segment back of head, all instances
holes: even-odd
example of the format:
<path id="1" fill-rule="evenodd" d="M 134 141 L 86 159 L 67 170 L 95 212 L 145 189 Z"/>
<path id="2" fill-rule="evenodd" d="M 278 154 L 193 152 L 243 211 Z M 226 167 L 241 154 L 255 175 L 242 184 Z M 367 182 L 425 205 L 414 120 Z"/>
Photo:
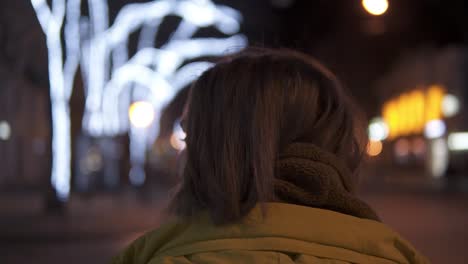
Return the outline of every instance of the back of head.
<path id="1" fill-rule="evenodd" d="M 246 214 L 259 202 L 275 201 L 273 183 L 276 173 L 275 164 L 282 150 L 290 144 L 297 142 L 311 143 L 324 150 L 334 154 L 344 162 L 353 173 L 357 172 L 363 152 L 363 145 L 355 118 L 355 112 L 350 101 L 336 77 L 323 66 L 308 56 L 288 50 L 262 50 L 248 50 L 227 58 L 203 74 L 192 87 L 185 118 L 187 164 L 184 171 L 182 186 L 174 201 L 176 213 L 182 216 L 190 216 L 201 210 L 207 210 L 216 223 L 229 223 L 240 219 Z"/>

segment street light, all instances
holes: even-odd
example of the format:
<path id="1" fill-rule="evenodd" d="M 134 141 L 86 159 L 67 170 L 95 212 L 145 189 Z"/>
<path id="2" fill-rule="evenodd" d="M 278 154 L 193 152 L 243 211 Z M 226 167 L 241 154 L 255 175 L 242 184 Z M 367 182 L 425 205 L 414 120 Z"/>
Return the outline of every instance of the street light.
<path id="1" fill-rule="evenodd" d="M 378 156 L 382 151 L 383 147 L 383 145 L 381 141 L 375 141 L 371 140 L 368 142 L 367 149 L 367 154 L 372 157 Z"/>
<path id="2" fill-rule="evenodd" d="M 0 122 L 0 140 L 5 140 L 5 141 L 9 139 L 11 134 L 11 128 L 8 122 L 3 120 L 1 121 Z"/>
<path id="3" fill-rule="evenodd" d="M 424 135 L 429 139 L 434 139 L 442 137 L 445 133 L 446 131 L 446 127 L 445 122 L 439 119 L 435 119 L 437 120 L 432 120 L 426 123 L 424 130 Z"/>
<path id="4" fill-rule="evenodd" d="M 365 10 L 369 13 L 373 15 L 378 16 L 383 14 L 387 11 L 389 4 L 387 0 L 362 0 L 362 4 Z"/>
<path id="5" fill-rule="evenodd" d="M 370 140 L 373 141 L 380 141 L 384 140 L 388 137 L 389 133 L 389 129 L 388 126 L 382 118 L 378 117 L 371 120 L 368 127 L 368 135 Z"/>
<path id="6" fill-rule="evenodd" d="M 154 109 L 152 104 L 148 102 L 144 101 L 138 101 L 133 103 L 132 103 L 129 108 L 129 112 L 128 113 L 130 121 L 133 126 L 137 128 L 146 128 L 150 126 L 154 119 Z"/>
<path id="7" fill-rule="evenodd" d="M 454 95 L 450 94 L 446 94 L 443 98 L 441 104 L 442 109 L 441 109 L 444 116 L 447 117 L 451 117 L 455 115 L 459 112 L 460 108 L 460 103 L 458 98 Z"/>
<path id="8" fill-rule="evenodd" d="M 448 146 L 449 150 L 454 151 L 468 151 L 468 132 L 453 132 L 455 133 L 451 133 L 448 137 Z"/>
<path id="9" fill-rule="evenodd" d="M 155 111 L 154 107 L 150 102 L 144 101 L 136 101 L 130 105 L 128 112 L 129 119 L 131 124 L 130 135 L 133 139 L 130 143 L 130 155 L 131 167 L 129 175 L 129 179 L 131 184 L 136 186 L 140 186 L 144 184 L 146 178 L 144 166 L 148 141 L 148 130 L 155 118 Z"/>

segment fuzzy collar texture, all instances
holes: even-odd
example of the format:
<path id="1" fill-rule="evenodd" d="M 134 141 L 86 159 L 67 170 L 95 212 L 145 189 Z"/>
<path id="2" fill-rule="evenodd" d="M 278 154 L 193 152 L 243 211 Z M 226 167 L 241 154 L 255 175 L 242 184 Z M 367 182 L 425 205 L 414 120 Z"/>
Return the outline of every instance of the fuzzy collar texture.
<path id="1" fill-rule="evenodd" d="M 278 199 L 282 202 L 330 210 L 341 213 L 361 218 L 379 221 L 379 218 L 369 205 L 357 198 L 354 193 L 355 180 L 354 176 L 341 160 L 331 153 L 326 152 L 314 145 L 307 143 L 292 143 L 281 154 L 277 165 L 279 174 L 275 182 L 275 193 Z"/>

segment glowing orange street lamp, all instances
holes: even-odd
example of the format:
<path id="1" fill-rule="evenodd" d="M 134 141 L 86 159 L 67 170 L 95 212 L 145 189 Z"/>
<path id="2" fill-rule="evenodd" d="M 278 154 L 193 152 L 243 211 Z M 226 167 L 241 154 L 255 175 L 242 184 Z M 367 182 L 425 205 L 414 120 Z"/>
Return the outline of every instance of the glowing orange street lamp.
<path id="1" fill-rule="evenodd" d="M 362 0 L 362 4 L 365 10 L 369 13 L 373 15 L 378 16 L 383 14 L 387 11 L 389 4 L 387 0 Z"/>
<path id="2" fill-rule="evenodd" d="M 378 156 L 382 151 L 383 149 L 383 145 L 381 141 L 376 141 L 370 140 L 367 146 L 367 154 L 372 157 Z"/>

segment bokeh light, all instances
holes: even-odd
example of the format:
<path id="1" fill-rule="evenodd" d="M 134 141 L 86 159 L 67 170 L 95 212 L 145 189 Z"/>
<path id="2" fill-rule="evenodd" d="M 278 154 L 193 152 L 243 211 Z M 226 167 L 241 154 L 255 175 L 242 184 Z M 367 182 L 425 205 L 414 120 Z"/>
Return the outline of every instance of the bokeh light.
<path id="1" fill-rule="evenodd" d="M 394 145 L 394 152 L 396 157 L 399 158 L 403 158 L 407 157 L 410 153 L 410 144 L 407 138 L 401 138 L 397 140 Z"/>
<path id="2" fill-rule="evenodd" d="M 382 151 L 383 149 L 383 145 L 381 141 L 376 141 L 370 140 L 367 147 L 367 154 L 372 157 L 378 156 Z"/>
<path id="3" fill-rule="evenodd" d="M 446 131 L 446 126 L 444 122 L 442 120 L 436 119 L 437 120 L 432 120 L 427 123 L 424 130 L 424 134 L 426 138 L 431 139 L 438 138 L 444 135 Z"/>
<path id="4" fill-rule="evenodd" d="M 448 135 L 448 148 L 452 151 L 468 151 L 468 132 L 455 132 Z"/>
<path id="5" fill-rule="evenodd" d="M 426 151 L 426 142 L 423 137 L 418 137 L 414 139 L 413 138 L 412 143 L 411 150 L 414 155 L 419 157 L 423 157 Z"/>
<path id="6" fill-rule="evenodd" d="M 448 147 L 445 138 L 437 138 L 430 141 L 430 156 L 428 164 L 430 173 L 432 177 L 437 178 L 443 177 L 448 167 L 449 159 Z"/>
<path id="7" fill-rule="evenodd" d="M 386 102 L 383 107 L 382 114 L 384 121 L 387 125 L 389 130 L 388 138 L 393 139 L 401 136 L 416 135 L 420 135 L 428 128 L 429 138 L 438 137 L 443 129 L 442 135 L 445 131 L 445 124 L 441 124 L 439 120 L 458 111 L 457 100 L 451 96 L 447 96 L 445 87 L 438 85 L 432 85 L 424 89 L 418 89 L 404 93 Z M 445 110 L 443 109 L 445 99 Z"/>
<path id="8" fill-rule="evenodd" d="M 451 117 L 455 115 L 459 112 L 460 107 L 460 103 L 458 98 L 455 96 L 451 94 L 447 94 L 443 97 L 442 102 L 442 112 L 445 117 Z"/>
<path id="9" fill-rule="evenodd" d="M 87 174 L 96 172 L 102 169 L 103 165 L 103 159 L 102 155 L 97 147 L 93 147 L 89 148 L 85 156 L 79 163 L 79 169 L 83 172 L 81 173 Z"/>
<path id="10" fill-rule="evenodd" d="M 363 6 L 365 10 L 369 13 L 373 15 L 381 15 L 385 13 L 387 11 L 389 4 L 387 0 L 363 0 L 362 3 Z"/>
<path id="11" fill-rule="evenodd" d="M 8 122 L 6 121 L 0 121 L 0 140 L 5 140 L 5 141 L 9 139 L 11 134 L 11 128 Z"/>
<path id="12" fill-rule="evenodd" d="M 389 133 L 389 129 L 388 126 L 383 119 L 379 117 L 380 118 L 375 118 L 371 120 L 369 124 L 368 131 L 369 139 L 373 141 L 380 141 L 384 140 L 388 137 Z"/>
<path id="13" fill-rule="evenodd" d="M 153 105 L 151 103 L 144 101 L 137 101 L 139 102 L 135 102 L 130 106 L 129 111 L 129 118 L 131 123 L 134 127 L 141 128 L 146 128 L 150 126 L 154 119 L 155 114 L 154 111 Z"/>

